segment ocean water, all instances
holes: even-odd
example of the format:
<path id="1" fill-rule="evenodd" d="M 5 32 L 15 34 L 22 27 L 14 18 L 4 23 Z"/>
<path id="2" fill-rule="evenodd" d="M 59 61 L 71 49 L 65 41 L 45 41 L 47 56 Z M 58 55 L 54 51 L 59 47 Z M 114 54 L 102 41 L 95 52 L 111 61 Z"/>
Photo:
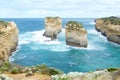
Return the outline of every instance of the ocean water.
<path id="1" fill-rule="evenodd" d="M 56 40 L 52 41 L 50 41 L 50 38 L 47 38 L 42 36 L 45 30 L 44 29 L 44 18 L 8 18 L 2 20 L 13 21 L 18 25 L 19 31 L 19 41 L 17 51 L 15 51 L 9 60 L 18 64 L 25 66 L 31 66 L 41 64 L 47 64 L 48 66 L 57 68 L 65 72 L 66 73 L 72 71 L 82 71 L 80 72 L 95 71 L 96 69 L 100 69 L 112 67 L 120 67 L 120 45 L 107 41 L 106 37 L 105 37 L 95 30 L 95 26 L 94 19 L 92 18 L 63 18 L 62 25 L 63 25 L 63 29 L 61 33 L 59 33 Z M 83 24 L 88 33 L 88 43 L 89 43 L 87 48 L 79 48 L 67 46 L 65 42 L 65 31 L 64 27 L 67 22 L 69 21 L 72 20 L 80 22 Z"/>

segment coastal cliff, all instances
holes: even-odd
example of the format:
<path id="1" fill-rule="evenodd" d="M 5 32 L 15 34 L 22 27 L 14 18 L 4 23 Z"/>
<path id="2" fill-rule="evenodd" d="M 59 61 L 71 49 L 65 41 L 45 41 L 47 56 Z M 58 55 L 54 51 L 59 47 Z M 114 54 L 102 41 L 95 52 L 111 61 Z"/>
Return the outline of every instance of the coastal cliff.
<path id="1" fill-rule="evenodd" d="M 58 33 L 61 32 L 62 28 L 62 19 L 58 17 L 46 17 L 45 20 L 45 31 L 43 36 L 50 37 L 52 41 L 53 40 L 56 39 Z"/>
<path id="2" fill-rule="evenodd" d="M 9 57 L 14 50 L 15 52 L 18 42 L 18 30 L 16 24 L 13 22 L 8 22 L 0 20 L 0 63 L 3 64 L 1 63 L 9 59 Z"/>
<path id="3" fill-rule="evenodd" d="M 102 34 L 106 36 L 108 40 L 116 43 L 120 44 L 120 18 L 114 17 L 108 17 L 106 18 L 100 18 L 95 20 L 96 24 L 95 27 L 96 25 L 96 30 L 100 31 Z"/>
<path id="4" fill-rule="evenodd" d="M 66 44 L 71 46 L 80 47 L 87 47 L 88 42 L 87 41 L 87 31 L 83 28 L 82 24 L 74 21 L 69 21 L 65 26 L 65 30 L 66 40 Z"/>

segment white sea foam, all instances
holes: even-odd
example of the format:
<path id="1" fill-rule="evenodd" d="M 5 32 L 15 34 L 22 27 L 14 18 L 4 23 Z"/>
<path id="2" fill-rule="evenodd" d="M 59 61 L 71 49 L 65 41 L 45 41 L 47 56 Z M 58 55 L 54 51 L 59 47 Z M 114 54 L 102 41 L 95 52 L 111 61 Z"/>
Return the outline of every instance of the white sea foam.
<path id="1" fill-rule="evenodd" d="M 93 21 L 89 23 L 92 25 L 94 25 L 97 24 Z"/>
<path id="2" fill-rule="evenodd" d="M 88 34 L 93 34 L 98 35 L 99 33 L 94 29 L 90 30 L 87 30 Z"/>
<path id="3" fill-rule="evenodd" d="M 27 32 L 23 34 L 20 34 L 19 39 L 19 45 L 28 44 L 30 44 L 31 46 L 29 47 L 33 50 L 37 50 L 44 49 L 55 51 L 66 51 L 70 50 L 66 47 L 65 40 L 65 36 L 64 32 L 65 34 L 65 29 L 63 29 L 61 33 L 58 34 L 58 39 L 54 40 L 51 41 L 51 39 L 44 36 L 43 35 L 45 30 L 36 31 L 32 32 Z M 32 42 L 33 43 L 32 46 L 30 43 Z"/>
<path id="4" fill-rule="evenodd" d="M 17 52 L 21 49 L 21 46 L 18 46 L 16 50 L 16 52 L 15 50 L 9 58 L 10 63 L 11 62 L 14 61 L 13 55 L 14 56 L 15 56 Z"/>
<path id="5" fill-rule="evenodd" d="M 19 42 L 20 45 L 24 44 L 28 44 L 32 42 L 36 42 L 40 44 L 44 44 L 48 45 L 55 44 L 60 44 L 60 41 L 59 40 L 55 40 L 51 41 L 51 39 L 44 36 L 43 35 L 45 30 L 41 30 L 41 31 L 27 32 L 23 34 L 21 34 L 20 33 Z"/>
<path id="6" fill-rule="evenodd" d="M 65 42 L 65 30 L 64 28 L 60 34 L 59 32 L 57 39 L 52 41 L 51 40 L 51 39 L 44 36 L 43 35 L 45 30 L 36 31 L 32 32 L 27 32 L 23 34 L 20 34 L 19 39 L 19 45 L 28 44 L 32 43 L 31 42 L 35 43 L 33 44 L 29 47 L 33 50 L 38 50 L 43 49 L 55 51 L 68 51 L 71 49 L 69 48 L 78 49 L 91 50 L 98 49 L 96 45 L 94 45 L 96 44 L 91 42 L 93 41 L 89 40 L 88 43 L 89 43 L 87 48 L 83 48 L 75 47 L 67 46 Z M 103 38 L 106 38 L 102 35 L 100 34 L 102 33 L 95 31 L 97 30 L 87 30 L 88 32 L 88 34 L 94 34 L 100 36 L 102 40 L 103 39 L 104 40 Z"/>

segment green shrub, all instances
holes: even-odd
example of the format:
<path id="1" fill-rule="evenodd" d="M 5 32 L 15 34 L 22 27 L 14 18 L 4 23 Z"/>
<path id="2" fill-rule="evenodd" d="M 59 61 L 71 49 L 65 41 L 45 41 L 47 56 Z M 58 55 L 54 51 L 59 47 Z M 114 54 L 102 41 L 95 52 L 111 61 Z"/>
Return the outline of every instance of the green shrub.
<path id="1" fill-rule="evenodd" d="M 58 80 L 70 80 L 67 78 L 58 78 Z"/>
<path id="2" fill-rule="evenodd" d="M 4 31 L 0 31 L 0 35 L 6 33 Z"/>
<path id="3" fill-rule="evenodd" d="M 5 61 L 2 66 L 5 67 L 9 68 L 10 66 L 11 65 L 9 61 Z"/>
<path id="4" fill-rule="evenodd" d="M 8 71 L 11 65 L 9 61 L 5 61 L 0 68 L 0 70 L 1 72 Z"/>
<path id="5" fill-rule="evenodd" d="M 12 74 L 16 74 L 19 73 L 19 69 L 17 67 L 13 67 L 11 71 Z"/>
<path id="6" fill-rule="evenodd" d="M 120 18 L 112 16 L 110 17 L 103 18 L 101 19 L 105 22 L 103 23 L 107 25 L 108 24 L 120 25 Z"/>
<path id="7" fill-rule="evenodd" d="M 63 72 L 54 68 L 49 68 L 49 75 L 51 75 L 62 74 Z"/>
<path id="8" fill-rule="evenodd" d="M 84 26 L 80 23 L 75 21 L 70 21 L 65 25 L 68 27 L 65 27 L 71 30 L 78 30 Z"/>
<path id="9" fill-rule="evenodd" d="M 0 21 L 0 25 L 3 27 L 7 27 L 8 22 L 1 20 Z"/>
<path id="10" fill-rule="evenodd" d="M 117 68 L 108 68 L 107 71 L 110 72 L 117 71 L 119 69 Z"/>

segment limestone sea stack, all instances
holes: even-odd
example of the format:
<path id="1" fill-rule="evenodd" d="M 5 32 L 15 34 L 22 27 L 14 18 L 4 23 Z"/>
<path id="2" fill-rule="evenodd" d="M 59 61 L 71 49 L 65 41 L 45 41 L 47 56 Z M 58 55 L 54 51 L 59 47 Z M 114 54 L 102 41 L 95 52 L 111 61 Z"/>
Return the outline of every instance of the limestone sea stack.
<path id="1" fill-rule="evenodd" d="M 52 40 L 56 39 L 58 32 L 59 34 L 62 30 L 62 19 L 58 17 L 46 17 L 45 20 L 45 29 L 44 36 L 52 38 L 50 39 Z"/>
<path id="2" fill-rule="evenodd" d="M 13 22 L 8 22 L 0 20 L 0 64 L 5 61 L 9 59 L 9 57 L 14 50 L 15 52 L 18 42 L 18 30 L 16 24 Z"/>
<path id="3" fill-rule="evenodd" d="M 80 47 L 87 47 L 88 42 L 87 41 L 87 32 L 83 27 L 81 23 L 73 21 L 69 21 L 65 26 L 66 42 L 66 44 L 71 46 Z"/>
<path id="4" fill-rule="evenodd" d="M 96 30 L 100 31 L 101 33 L 107 37 L 108 41 L 110 41 L 120 44 L 120 18 L 112 16 L 113 17 L 100 18 L 95 20 L 96 24 Z"/>

